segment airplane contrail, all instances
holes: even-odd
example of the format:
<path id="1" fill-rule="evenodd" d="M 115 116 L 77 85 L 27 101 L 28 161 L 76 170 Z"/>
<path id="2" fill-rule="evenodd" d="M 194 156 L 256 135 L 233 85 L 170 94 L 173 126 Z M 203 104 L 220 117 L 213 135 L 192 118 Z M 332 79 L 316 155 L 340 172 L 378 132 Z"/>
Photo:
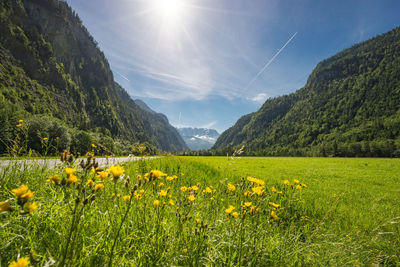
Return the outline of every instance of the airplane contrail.
<path id="1" fill-rule="evenodd" d="M 179 112 L 179 123 L 181 119 L 181 112 Z"/>
<path id="2" fill-rule="evenodd" d="M 131 81 L 126 77 L 120 73 L 114 70 L 116 73 L 124 79 L 128 81 L 129 82 Z"/>
<path id="3" fill-rule="evenodd" d="M 265 70 L 273 61 L 283 50 L 292 40 L 297 34 L 299 32 L 295 32 L 292 37 L 281 47 L 278 51 L 266 64 L 257 74 L 247 85 L 244 89 L 245 90 L 247 90 L 252 84 Z"/>

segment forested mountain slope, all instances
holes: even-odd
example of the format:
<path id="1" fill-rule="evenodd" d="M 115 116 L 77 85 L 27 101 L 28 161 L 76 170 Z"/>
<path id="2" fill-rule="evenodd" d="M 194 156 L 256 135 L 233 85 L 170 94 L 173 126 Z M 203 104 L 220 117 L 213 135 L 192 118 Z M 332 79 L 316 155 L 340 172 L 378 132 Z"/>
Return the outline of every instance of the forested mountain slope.
<path id="1" fill-rule="evenodd" d="M 97 135 L 110 141 L 110 137 L 120 143 L 146 142 L 166 151 L 187 149 L 177 131 L 164 131 L 164 127 L 171 127 L 167 120 L 152 126 L 152 118 L 142 111 L 129 96 L 125 90 L 115 83 L 107 59 L 98 47 L 96 42 L 83 25 L 77 14 L 63 1 L 53 0 L 2 0 L 0 4 L 0 119 L 1 135 L 0 154 L 4 153 L 9 143 L 16 135 L 19 129 L 15 129 L 15 124 L 22 118 L 29 120 L 39 114 L 48 116 L 46 120 L 58 125 L 60 129 L 70 129 L 66 132 L 56 134 L 63 137 L 65 148 L 69 146 L 83 152 L 86 148 L 74 147 L 73 140 L 82 135 L 82 131 L 93 136 Z M 43 125 L 38 131 L 45 136 L 53 137 L 48 125 Z M 38 142 L 38 137 L 31 137 L 30 144 Z"/>
<path id="2" fill-rule="evenodd" d="M 267 100 L 257 112 L 242 117 L 234 126 L 222 133 L 213 148 L 222 153 L 230 147 L 245 145 L 245 152 L 249 155 L 304 155 L 327 156 L 400 156 L 400 28 L 396 28 L 386 33 L 351 47 L 319 63 L 309 77 L 305 86 L 294 93 L 287 95 Z"/>

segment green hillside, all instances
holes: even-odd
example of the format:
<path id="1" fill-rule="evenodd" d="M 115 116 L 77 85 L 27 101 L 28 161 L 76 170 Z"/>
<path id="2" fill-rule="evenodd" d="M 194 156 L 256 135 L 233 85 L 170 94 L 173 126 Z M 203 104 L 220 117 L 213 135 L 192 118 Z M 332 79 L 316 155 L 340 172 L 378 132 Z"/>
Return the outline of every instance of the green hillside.
<path id="1" fill-rule="evenodd" d="M 244 116 L 232 127 L 224 132 L 219 138 L 213 148 L 220 153 L 225 153 L 232 147 L 245 145 L 245 153 L 249 155 L 294 155 L 317 156 L 400 156 L 400 28 L 395 28 L 389 32 L 353 46 L 319 63 L 309 77 L 305 86 L 294 93 L 287 95 L 267 100 L 257 112 Z"/>
<path id="2" fill-rule="evenodd" d="M 135 142 L 146 142 L 166 151 L 182 150 L 187 148 L 184 142 L 176 131 L 172 129 L 167 120 L 160 120 L 155 123 L 129 96 L 125 90 L 115 83 L 108 61 L 98 47 L 96 42 L 83 25 L 77 14 L 63 1 L 53 0 L 6 0 L 0 2 L 0 126 L 2 130 L 0 134 L 0 154 L 5 154 L 20 130 L 15 127 L 19 119 L 23 119 L 25 129 L 36 136 L 30 136 L 29 146 L 42 153 L 39 143 L 41 137 L 63 137 L 63 145 L 58 149 L 69 148 L 83 152 L 86 148 L 73 143 L 82 136 L 99 142 L 106 140 L 109 147 L 121 146 Z M 32 128 L 34 124 L 38 128 Z M 169 130 L 159 130 L 165 128 Z M 58 130 L 54 131 L 55 126 Z"/>

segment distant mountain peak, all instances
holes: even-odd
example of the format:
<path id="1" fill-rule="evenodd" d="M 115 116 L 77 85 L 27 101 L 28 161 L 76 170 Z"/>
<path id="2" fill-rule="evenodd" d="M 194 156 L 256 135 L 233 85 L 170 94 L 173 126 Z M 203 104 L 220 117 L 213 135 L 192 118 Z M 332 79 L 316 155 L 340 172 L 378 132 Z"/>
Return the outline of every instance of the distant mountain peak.
<path id="1" fill-rule="evenodd" d="M 219 137 L 219 133 L 214 129 L 203 128 L 189 127 L 185 127 L 183 128 L 178 128 L 178 131 L 190 149 L 195 150 L 208 149 L 212 147 L 218 138 Z"/>

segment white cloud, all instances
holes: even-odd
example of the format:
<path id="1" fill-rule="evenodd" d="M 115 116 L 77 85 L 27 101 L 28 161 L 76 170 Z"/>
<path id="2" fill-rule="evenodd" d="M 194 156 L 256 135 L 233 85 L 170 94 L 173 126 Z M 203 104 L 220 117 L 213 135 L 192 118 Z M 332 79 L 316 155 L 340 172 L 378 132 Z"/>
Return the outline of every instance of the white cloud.
<path id="1" fill-rule="evenodd" d="M 257 103 L 262 104 L 265 102 L 268 97 L 268 95 L 264 93 L 260 93 L 255 96 L 251 98 L 247 98 L 247 99 Z"/>

